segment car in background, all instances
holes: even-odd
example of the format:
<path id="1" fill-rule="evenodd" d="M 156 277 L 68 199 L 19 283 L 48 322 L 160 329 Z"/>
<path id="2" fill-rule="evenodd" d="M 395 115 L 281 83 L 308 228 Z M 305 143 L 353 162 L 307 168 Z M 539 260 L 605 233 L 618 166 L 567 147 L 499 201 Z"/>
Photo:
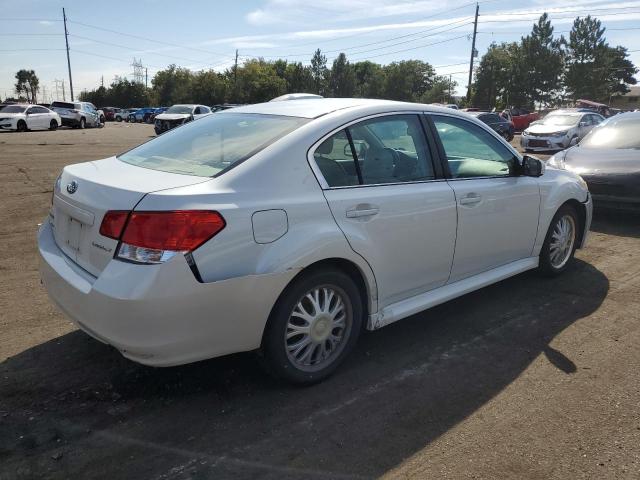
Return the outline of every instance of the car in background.
<path id="1" fill-rule="evenodd" d="M 101 117 L 104 117 L 104 113 L 98 111 L 92 103 L 88 102 L 73 102 L 55 101 L 51 103 L 51 110 L 55 111 L 60 116 L 63 126 L 67 126 L 75 128 L 98 127 L 102 126 Z"/>
<path id="2" fill-rule="evenodd" d="M 120 111 L 115 113 L 114 115 L 116 123 L 117 122 L 123 122 L 121 121 L 129 122 L 129 115 L 139 109 L 137 108 L 128 108 L 124 109 L 120 109 Z"/>
<path id="3" fill-rule="evenodd" d="M 622 210 L 629 210 L 640 212 L 640 112 L 620 113 L 604 121 L 590 131 L 579 144 L 556 154 L 548 160 L 548 165 L 568 170 L 578 174 L 585 180 L 594 199 L 594 206 Z"/>
<path id="4" fill-rule="evenodd" d="M 155 133 L 159 135 L 164 132 L 176 127 L 207 115 L 212 114 L 211 109 L 207 106 L 195 104 L 178 104 L 168 108 L 165 112 L 160 114 L 155 117 L 154 126 Z"/>
<path id="5" fill-rule="evenodd" d="M 11 130 L 23 132 L 29 130 L 56 130 L 62 123 L 60 116 L 55 112 L 41 105 L 19 104 L 5 105 L 0 112 L 0 130 Z"/>
<path id="6" fill-rule="evenodd" d="M 129 122 L 145 123 L 149 123 L 149 120 L 154 113 L 156 109 L 152 107 L 145 107 L 137 110 L 129 114 Z"/>
<path id="7" fill-rule="evenodd" d="M 507 120 L 513 123 L 514 127 L 516 131 L 522 131 L 526 129 L 533 122 L 539 120 L 540 117 L 538 113 L 534 112 L 521 108 L 510 108 L 502 111 L 500 115 Z"/>
<path id="8" fill-rule="evenodd" d="M 514 128 L 513 123 L 507 120 L 496 113 L 492 112 L 468 112 L 468 114 L 475 117 L 479 120 L 488 125 L 508 142 L 510 142 L 514 137 Z"/>
<path id="9" fill-rule="evenodd" d="M 120 112 L 121 110 L 120 108 L 114 107 L 102 107 L 101 111 L 102 110 L 104 114 L 105 120 L 106 121 L 115 121 L 116 119 L 116 114 Z"/>
<path id="10" fill-rule="evenodd" d="M 55 183 L 51 211 L 39 228 L 38 239 L 42 282 L 56 305 L 84 332 L 115 347 L 130 360 L 159 367 L 183 364 L 243 351 L 258 350 L 269 372 L 298 385 L 317 382 L 332 374 L 353 350 L 363 329 L 375 330 L 452 299 L 534 268 L 551 277 L 568 269 L 576 249 L 583 247 L 592 217 L 592 203 L 585 183 L 574 172 L 549 168 L 537 158 L 521 155 L 485 124 L 465 114 L 421 104 L 361 99 L 332 98 L 261 103 L 212 114 L 162 135 L 116 157 L 66 166 Z M 512 294 L 507 286 L 501 294 L 506 299 Z"/>
<path id="11" fill-rule="evenodd" d="M 522 132 L 521 139 L 521 146 L 526 151 L 542 151 L 563 150 L 577 143 L 593 128 L 605 120 L 603 116 L 594 112 L 572 109 L 561 109 L 550 112 L 541 120 L 535 122 Z"/>
<path id="12" fill-rule="evenodd" d="M 154 123 L 155 121 L 156 116 L 163 113 L 167 111 L 169 107 L 157 107 L 159 108 L 155 108 L 154 112 L 151 115 L 149 121 L 149 123 Z"/>
<path id="13" fill-rule="evenodd" d="M 210 107 L 212 113 L 220 111 L 238 107 L 240 106 L 244 106 L 246 104 L 234 104 L 227 103 L 223 104 L 217 104 Z"/>

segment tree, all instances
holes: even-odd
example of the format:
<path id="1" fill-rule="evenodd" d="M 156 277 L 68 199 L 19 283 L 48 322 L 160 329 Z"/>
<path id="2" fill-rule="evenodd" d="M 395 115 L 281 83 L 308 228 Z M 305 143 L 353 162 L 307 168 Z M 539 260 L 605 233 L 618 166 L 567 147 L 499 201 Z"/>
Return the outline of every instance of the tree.
<path id="1" fill-rule="evenodd" d="M 287 89 L 287 83 L 285 79 L 277 75 L 276 69 L 273 62 L 268 62 L 263 59 L 253 59 L 245 62 L 242 68 L 238 67 L 237 76 L 238 93 L 237 101 L 244 103 L 252 103 L 265 102 L 270 100 L 285 93 Z"/>
<path id="2" fill-rule="evenodd" d="M 322 54 L 320 49 L 317 49 L 314 54 L 311 60 L 311 74 L 314 82 L 315 92 L 320 95 L 325 94 L 326 83 L 326 79 L 328 71 L 327 66 L 326 67 L 327 61 L 326 56 Z"/>
<path id="3" fill-rule="evenodd" d="M 313 91 L 315 87 L 314 81 L 310 67 L 306 67 L 300 62 L 286 64 L 285 77 L 287 84 L 287 92 L 294 93 L 300 93 Z"/>
<path id="4" fill-rule="evenodd" d="M 29 70 L 21 69 L 16 73 L 15 78 L 16 78 L 15 91 L 19 96 L 23 93 L 25 94 L 29 103 L 37 103 L 37 94 L 39 90 L 39 80 L 33 69 Z"/>
<path id="5" fill-rule="evenodd" d="M 634 74 L 638 71 L 628 58 L 627 49 L 620 47 L 613 48 L 609 46 L 604 37 L 605 29 L 597 19 L 588 16 L 584 18 L 577 18 L 574 22 L 567 45 L 567 66 L 565 74 L 565 84 L 569 96 L 574 99 L 585 98 L 605 102 L 615 93 L 625 93 L 629 90 L 626 84 L 635 84 Z"/>
<path id="6" fill-rule="evenodd" d="M 381 65 L 368 61 L 357 62 L 353 66 L 356 86 L 354 95 L 358 97 L 367 98 L 381 98 L 384 96 L 385 76 L 385 70 Z"/>
<path id="7" fill-rule="evenodd" d="M 348 62 L 344 53 L 340 53 L 334 61 L 330 72 L 329 73 L 329 90 L 331 95 L 335 97 L 353 97 L 356 87 L 354 71 L 352 65 Z"/>
<path id="8" fill-rule="evenodd" d="M 407 61 L 394 62 L 384 67 L 385 74 L 384 97 L 388 99 L 406 101 L 419 101 L 423 94 L 432 87 L 435 76 L 435 71 L 431 65 L 425 62 L 418 60 L 409 60 Z"/>
<path id="9" fill-rule="evenodd" d="M 553 39 L 553 28 L 547 14 L 545 12 L 534 25 L 530 35 L 523 38 L 521 43 L 522 53 L 522 68 L 525 73 L 524 82 L 529 104 L 539 103 L 549 105 L 559 96 L 562 88 L 562 78 L 564 67 L 564 55 L 562 50 L 563 38 Z"/>
<path id="10" fill-rule="evenodd" d="M 529 94 L 527 72 L 522 60 L 522 48 L 520 44 L 514 42 L 510 43 L 491 44 L 487 52 L 481 59 L 476 71 L 476 76 L 473 88 L 472 104 L 483 109 L 502 108 L 509 106 L 532 106 L 533 100 Z"/>
<path id="11" fill-rule="evenodd" d="M 420 102 L 425 103 L 449 103 L 453 101 L 452 98 L 458 84 L 447 76 L 436 76 L 430 89 L 424 93 L 420 99 Z"/>

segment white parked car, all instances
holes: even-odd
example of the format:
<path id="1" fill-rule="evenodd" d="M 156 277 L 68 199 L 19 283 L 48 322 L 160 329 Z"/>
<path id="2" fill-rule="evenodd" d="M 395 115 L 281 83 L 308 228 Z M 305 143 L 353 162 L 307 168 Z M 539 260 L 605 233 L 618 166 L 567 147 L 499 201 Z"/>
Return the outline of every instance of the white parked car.
<path id="1" fill-rule="evenodd" d="M 562 150 L 578 143 L 590 130 L 604 121 L 604 117 L 598 113 L 576 109 L 564 109 L 550 112 L 541 120 L 533 122 L 521 135 L 521 145 L 525 151 L 539 151 Z"/>
<path id="2" fill-rule="evenodd" d="M 163 113 L 156 115 L 154 122 L 154 131 L 159 135 L 166 131 L 191 121 L 212 113 L 210 108 L 208 106 L 191 104 L 178 105 L 174 105 L 168 109 Z"/>
<path id="3" fill-rule="evenodd" d="M 17 131 L 38 130 L 56 130 L 61 124 L 60 116 L 56 113 L 43 106 L 26 104 L 15 104 L 4 106 L 0 111 L 0 130 L 13 130 Z"/>
<path id="4" fill-rule="evenodd" d="M 565 270 L 577 248 L 583 247 L 592 216 L 592 202 L 585 183 L 574 172 L 545 166 L 540 160 L 521 155 L 486 125 L 456 110 L 409 103 L 356 99 L 317 99 L 257 104 L 219 112 L 161 136 L 114 158 L 66 166 L 56 182 L 51 212 L 38 233 L 42 280 L 53 301 L 82 329 L 137 362 L 157 366 L 177 365 L 241 351 L 258 350 L 272 372 L 294 383 L 312 383 L 329 375 L 353 348 L 362 329 L 376 329 L 508 277 L 535 268 L 553 276 Z"/>
<path id="5" fill-rule="evenodd" d="M 77 128 L 83 129 L 87 127 L 102 127 L 105 121 L 105 117 L 102 110 L 97 110 L 95 106 L 89 102 L 75 102 L 55 101 L 51 103 L 51 109 L 61 116 L 62 125 Z"/>

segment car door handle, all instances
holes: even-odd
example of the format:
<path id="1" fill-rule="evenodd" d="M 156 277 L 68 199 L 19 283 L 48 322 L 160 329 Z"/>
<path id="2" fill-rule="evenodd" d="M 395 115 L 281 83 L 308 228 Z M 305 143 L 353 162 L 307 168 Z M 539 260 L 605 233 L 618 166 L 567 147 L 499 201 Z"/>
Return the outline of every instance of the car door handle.
<path id="1" fill-rule="evenodd" d="M 350 209 L 346 211 L 346 218 L 359 218 L 364 217 L 373 216 L 379 213 L 379 208 L 375 207 L 371 207 L 367 208 L 356 208 Z"/>
<path id="2" fill-rule="evenodd" d="M 479 203 L 481 200 L 481 196 L 477 194 L 473 193 L 471 193 L 466 196 L 460 199 L 459 204 L 462 205 L 473 205 Z"/>

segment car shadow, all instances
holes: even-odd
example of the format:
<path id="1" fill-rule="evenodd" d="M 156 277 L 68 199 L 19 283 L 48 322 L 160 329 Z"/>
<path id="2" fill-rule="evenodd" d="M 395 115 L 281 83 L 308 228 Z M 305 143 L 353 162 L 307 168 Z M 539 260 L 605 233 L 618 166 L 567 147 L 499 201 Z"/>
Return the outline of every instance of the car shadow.
<path id="1" fill-rule="evenodd" d="M 577 259 L 562 277 L 544 280 L 533 271 L 504 281 L 363 336 L 355 352 L 334 376 L 321 384 L 299 389 L 272 380 L 257 367 L 254 354 L 240 354 L 181 367 L 154 369 L 129 362 L 112 349 L 76 331 L 24 351 L 0 364 L 0 471 L 21 478 L 301 478 L 368 478 L 383 474 L 423 448 L 484 405 L 517 378 L 541 354 L 564 375 L 574 374 L 580 366 L 577 358 L 569 359 L 549 343 L 566 328 L 597 310 L 610 289 L 607 277 L 593 266 Z"/>
<path id="2" fill-rule="evenodd" d="M 640 238 L 640 212 L 623 211 L 607 209 L 596 207 L 594 211 L 591 230 L 600 233 L 611 235 L 636 238 Z"/>

